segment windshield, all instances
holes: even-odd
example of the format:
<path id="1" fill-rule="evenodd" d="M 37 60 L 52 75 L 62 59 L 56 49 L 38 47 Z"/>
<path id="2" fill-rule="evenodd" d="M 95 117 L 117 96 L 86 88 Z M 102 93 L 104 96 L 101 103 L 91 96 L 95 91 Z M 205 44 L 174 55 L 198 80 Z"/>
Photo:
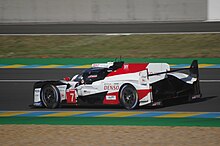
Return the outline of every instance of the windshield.
<path id="1" fill-rule="evenodd" d="M 73 81 L 79 82 L 82 78 L 82 73 L 80 73 Z"/>
<path id="2" fill-rule="evenodd" d="M 106 77 L 108 73 L 107 72 L 107 68 L 90 68 L 85 70 L 77 76 L 74 80 L 75 81 L 82 83 L 89 84 L 93 83 L 95 81 L 101 80 L 105 78 Z"/>

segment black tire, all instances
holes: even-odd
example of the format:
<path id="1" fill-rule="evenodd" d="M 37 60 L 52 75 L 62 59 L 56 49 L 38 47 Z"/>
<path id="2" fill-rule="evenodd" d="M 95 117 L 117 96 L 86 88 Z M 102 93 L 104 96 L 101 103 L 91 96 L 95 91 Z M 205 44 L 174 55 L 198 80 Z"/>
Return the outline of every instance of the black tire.
<path id="1" fill-rule="evenodd" d="M 136 89 L 132 86 L 128 84 L 127 84 L 123 86 L 120 91 L 120 99 L 121 103 L 126 109 L 130 110 L 135 109 L 138 105 L 139 101 L 138 100 L 138 95 Z"/>
<path id="2" fill-rule="evenodd" d="M 60 95 L 59 91 L 56 86 L 49 84 L 47 85 L 46 85 L 42 88 L 41 93 L 41 100 L 43 103 L 43 104 L 46 108 L 50 108 L 53 109 L 58 107 L 60 103 Z"/>

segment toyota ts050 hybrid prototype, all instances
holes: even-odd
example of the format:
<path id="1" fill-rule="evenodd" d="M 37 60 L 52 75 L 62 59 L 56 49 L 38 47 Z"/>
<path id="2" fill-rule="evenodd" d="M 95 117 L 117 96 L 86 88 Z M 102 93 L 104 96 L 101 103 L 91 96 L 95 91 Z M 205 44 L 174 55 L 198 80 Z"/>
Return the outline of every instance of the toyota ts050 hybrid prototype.
<path id="1" fill-rule="evenodd" d="M 186 98 L 190 100 L 201 97 L 199 82 L 198 62 L 194 60 L 189 68 L 170 70 L 170 66 L 166 63 L 134 63 L 114 62 L 100 63 L 92 64 L 92 67 L 73 77 L 72 79 L 68 78 L 64 78 L 64 80 L 52 81 L 39 81 L 34 84 L 34 101 L 33 106 L 37 107 L 56 108 L 63 104 L 61 103 L 79 105 L 87 104 L 116 105 L 121 105 L 125 108 L 130 110 L 140 106 L 146 105 L 155 106 L 162 105 L 163 101 L 175 98 Z M 189 74 L 183 72 L 182 70 L 186 70 Z"/>

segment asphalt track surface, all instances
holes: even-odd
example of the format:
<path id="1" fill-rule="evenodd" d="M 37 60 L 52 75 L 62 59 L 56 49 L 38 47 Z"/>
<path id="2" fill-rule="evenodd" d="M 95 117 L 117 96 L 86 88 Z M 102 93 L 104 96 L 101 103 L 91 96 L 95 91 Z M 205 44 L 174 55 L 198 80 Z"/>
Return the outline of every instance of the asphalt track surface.
<path id="1" fill-rule="evenodd" d="M 207 32 L 220 32 L 220 22 L 181 22 L 177 23 L 115 23 L 107 24 L 103 23 L 93 24 L 0 24 L 0 34 L 46 34 L 94 34 L 117 33 L 187 33 L 196 32 L 200 33 Z M 33 81 L 18 81 L 5 82 L 0 81 L 0 110 L 49 110 L 42 108 L 32 109 L 28 106 L 32 104 L 33 98 Z M 215 112 L 220 112 L 220 82 L 201 82 L 201 88 L 203 96 L 202 99 L 192 103 L 186 103 L 177 101 L 173 102 L 166 107 L 160 108 L 153 108 L 153 109 L 144 107 L 136 110 L 153 111 L 192 111 Z M 51 79 L 56 80 L 61 79 L 66 76 L 71 76 L 80 72 L 81 72 L 81 69 L 0 69 L 0 80 L 49 80 Z M 200 80 L 220 80 L 220 69 L 200 69 Z M 126 110 L 120 107 L 114 107 L 110 106 L 106 107 L 76 107 L 71 106 L 69 107 L 65 107 L 61 109 L 55 109 L 58 110 L 82 110 L 99 111 Z"/>
<path id="2" fill-rule="evenodd" d="M 44 108 L 30 108 L 29 105 L 32 104 L 33 98 L 33 87 L 34 81 L 29 80 L 58 80 L 64 77 L 68 76 L 72 76 L 82 71 L 82 69 L 0 69 L 0 110 L 49 110 Z M 142 111 L 190 111 L 213 112 L 220 112 L 220 82 L 202 82 L 201 87 L 203 98 L 192 103 L 186 103 L 178 100 L 174 102 L 169 103 L 166 107 L 158 108 L 150 108 L 144 107 L 135 110 Z M 53 110 L 72 111 L 114 111 L 125 111 L 125 109 L 121 107 L 115 106 L 100 106 L 102 107 L 86 106 L 77 107 L 71 106 L 66 106 L 59 109 L 55 109 Z M 200 69 L 200 80 L 220 80 L 220 69 Z M 4 81 L 2 80 L 10 80 L 10 82 Z"/>
<path id="3" fill-rule="evenodd" d="M 80 24 L 70 24 L 72 23 L 66 24 L 30 24 L 32 23 L 26 24 L 0 24 L 0 34 L 84 34 L 101 33 L 105 34 L 106 33 L 182 33 L 199 32 L 197 33 L 206 32 L 220 32 L 220 22 L 180 22 L 176 23 L 172 22 L 168 23 L 144 23 L 139 22 L 137 23 L 102 23 L 86 24 L 88 23 Z"/>

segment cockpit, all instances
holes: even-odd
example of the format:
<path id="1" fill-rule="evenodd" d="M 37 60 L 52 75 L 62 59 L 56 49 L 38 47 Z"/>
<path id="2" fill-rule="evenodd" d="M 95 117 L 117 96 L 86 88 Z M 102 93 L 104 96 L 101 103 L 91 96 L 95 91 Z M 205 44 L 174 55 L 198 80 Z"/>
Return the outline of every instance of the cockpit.
<path id="1" fill-rule="evenodd" d="M 102 80 L 111 72 L 117 70 L 117 69 L 122 67 L 124 63 L 125 62 L 107 62 L 109 63 L 104 63 L 92 64 L 92 68 L 87 69 L 85 70 L 76 77 L 73 81 L 75 81 L 79 83 L 80 84 L 91 84 L 96 81 Z"/>
<path id="2" fill-rule="evenodd" d="M 95 68 L 90 68 L 85 70 L 76 77 L 73 81 L 79 82 L 81 84 L 91 84 L 96 81 L 101 80 L 103 80 L 108 74 L 108 69 L 106 68 L 93 67 Z"/>

